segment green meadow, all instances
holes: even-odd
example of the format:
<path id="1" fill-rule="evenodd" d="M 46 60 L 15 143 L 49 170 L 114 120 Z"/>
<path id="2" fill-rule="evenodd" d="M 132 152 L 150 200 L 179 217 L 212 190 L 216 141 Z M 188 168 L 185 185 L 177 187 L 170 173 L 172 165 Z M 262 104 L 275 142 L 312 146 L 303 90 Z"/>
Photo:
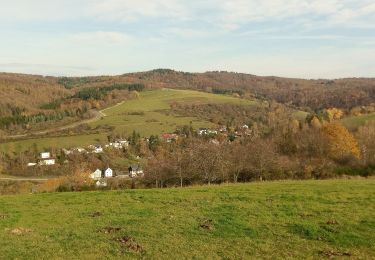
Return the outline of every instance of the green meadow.
<path id="1" fill-rule="evenodd" d="M 130 133 L 135 130 L 144 136 L 149 136 L 153 134 L 159 134 L 165 132 L 173 132 L 176 127 L 192 123 L 193 127 L 197 128 L 202 127 L 209 127 L 214 126 L 212 123 L 198 119 L 194 117 L 184 117 L 168 113 L 170 110 L 170 104 L 173 102 L 195 104 L 222 103 L 230 103 L 244 105 L 260 105 L 259 101 L 253 101 L 222 95 L 218 95 L 202 92 L 187 90 L 181 90 L 164 89 L 160 90 L 141 92 L 139 99 L 127 101 L 120 105 L 101 111 L 107 115 L 102 120 L 92 123 L 92 126 L 105 125 L 115 126 L 115 132 L 123 132 Z"/>
<path id="2" fill-rule="evenodd" d="M 375 179 L 362 180 L 292 181 L 197 187 L 178 189 L 163 189 L 41 194 L 0 197 L 0 259 L 140 259 L 247 259 L 252 258 L 275 259 L 295 258 L 300 259 L 313 258 L 350 257 L 356 259 L 375 259 Z"/>
<path id="3" fill-rule="evenodd" d="M 129 135 L 135 130 L 143 136 L 157 135 L 166 132 L 172 132 L 179 126 L 192 124 L 194 128 L 215 126 L 211 123 L 194 117 L 183 117 L 169 113 L 171 102 L 183 102 L 199 104 L 216 103 L 229 103 L 245 105 L 262 105 L 259 101 L 246 100 L 225 95 L 219 95 L 202 92 L 186 90 L 182 90 L 163 89 L 161 90 L 156 90 L 141 92 L 138 99 L 129 100 L 117 105 L 101 111 L 107 116 L 95 122 L 90 123 L 90 127 L 94 127 L 106 125 L 114 127 L 114 132 Z M 39 151 L 49 147 L 67 148 L 77 146 L 85 146 L 106 141 L 107 133 L 98 134 L 55 137 L 48 137 L 14 141 L 0 144 L 0 151 L 6 152 L 23 151 L 33 148 L 34 143 Z"/>
<path id="4" fill-rule="evenodd" d="M 366 122 L 373 121 L 375 120 L 375 113 L 373 113 L 369 114 L 361 115 L 357 116 L 353 116 L 347 117 L 342 119 L 341 122 L 344 126 L 351 130 L 355 130 L 359 127 L 365 124 Z"/>

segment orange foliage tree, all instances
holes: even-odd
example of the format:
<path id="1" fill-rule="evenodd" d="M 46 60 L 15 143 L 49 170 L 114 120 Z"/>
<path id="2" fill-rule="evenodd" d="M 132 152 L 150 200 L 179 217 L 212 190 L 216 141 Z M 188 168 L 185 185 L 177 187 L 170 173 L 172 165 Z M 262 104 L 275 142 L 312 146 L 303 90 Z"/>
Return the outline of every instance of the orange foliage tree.
<path id="1" fill-rule="evenodd" d="M 338 159 L 338 160 L 353 156 L 359 160 L 360 155 L 360 151 L 358 143 L 351 133 L 347 129 L 341 125 L 336 123 L 331 123 L 323 126 L 322 129 L 323 136 L 327 138 L 329 152 L 329 156 L 334 159 Z"/>

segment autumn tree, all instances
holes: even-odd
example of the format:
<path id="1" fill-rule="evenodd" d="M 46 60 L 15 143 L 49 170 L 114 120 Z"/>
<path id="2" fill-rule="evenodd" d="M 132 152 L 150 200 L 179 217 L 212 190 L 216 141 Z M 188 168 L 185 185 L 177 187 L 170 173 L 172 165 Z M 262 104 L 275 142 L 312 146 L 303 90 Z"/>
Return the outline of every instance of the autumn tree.
<path id="1" fill-rule="evenodd" d="M 363 162 L 366 164 L 370 164 L 375 165 L 375 122 L 369 122 L 364 125 L 360 127 L 359 128 L 356 134 L 356 135 L 361 146 L 362 153 L 363 157 Z"/>
<path id="2" fill-rule="evenodd" d="M 270 178 L 270 173 L 271 174 L 273 169 L 277 168 L 277 154 L 275 145 L 273 141 L 269 139 L 257 139 L 248 146 L 248 151 L 251 155 L 249 162 L 250 162 L 250 167 L 252 171 L 256 173 L 256 178 L 260 180 L 264 180 Z"/>
<path id="3" fill-rule="evenodd" d="M 328 120 L 329 121 L 331 122 L 332 121 L 341 119 L 344 114 L 342 110 L 337 108 L 329 108 L 331 109 L 326 109 L 326 113 Z"/>
<path id="4" fill-rule="evenodd" d="M 360 151 L 358 143 L 352 134 L 343 126 L 339 124 L 335 123 L 331 123 L 323 126 L 321 131 L 323 135 L 327 140 L 329 148 L 329 156 L 335 160 L 341 160 L 345 159 L 349 157 L 354 157 L 359 159 L 360 155 Z"/>
<path id="5" fill-rule="evenodd" d="M 207 184 L 211 184 L 213 182 L 217 181 L 225 175 L 226 167 L 223 152 L 220 145 L 215 144 L 208 142 L 199 142 L 195 144 L 193 155 L 193 159 L 194 163 L 192 168 L 194 169 Z"/>

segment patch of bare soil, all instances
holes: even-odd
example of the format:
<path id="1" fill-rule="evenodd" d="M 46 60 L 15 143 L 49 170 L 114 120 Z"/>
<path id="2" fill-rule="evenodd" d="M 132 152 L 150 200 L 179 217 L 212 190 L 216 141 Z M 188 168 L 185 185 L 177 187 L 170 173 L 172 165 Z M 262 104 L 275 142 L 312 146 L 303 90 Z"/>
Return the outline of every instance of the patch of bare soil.
<path id="1" fill-rule="evenodd" d="M 92 213 L 88 216 L 95 218 L 95 217 L 99 217 L 103 215 L 102 214 L 101 212 L 95 212 L 93 213 Z"/>
<path id="2" fill-rule="evenodd" d="M 325 223 L 328 225 L 338 225 L 339 223 L 335 220 L 330 220 Z"/>
<path id="3" fill-rule="evenodd" d="M 324 251 L 320 251 L 320 255 L 324 256 L 325 257 L 331 258 L 338 257 L 350 257 L 353 255 L 349 252 L 343 252 L 331 250 L 322 250 Z"/>
<path id="4" fill-rule="evenodd" d="M 144 251 L 142 246 L 138 243 L 135 240 L 135 239 L 129 236 L 124 236 L 122 237 L 116 238 L 115 241 L 119 242 L 122 246 L 126 248 L 130 251 L 138 253 L 140 253 Z"/>
<path id="5" fill-rule="evenodd" d="M 118 227 L 105 227 L 100 229 L 99 228 L 98 232 L 106 234 L 110 234 L 118 232 L 122 229 Z"/>
<path id="6" fill-rule="evenodd" d="M 8 229 L 11 234 L 16 235 L 23 235 L 29 233 L 31 233 L 33 230 L 32 229 L 19 227 L 20 228 Z"/>
<path id="7" fill-rule="evenodd" d="M 8 218 L 8 216 L 6 214 L 0 213 L 0 220 Z"/>
<path id="8" fill-rule="evenodd" d="M 206 219 L 202 221 L 199 226 L 200 228 L 205 230 L 212 231 L 214 228 L 213 220 L 211 219 Z"/>

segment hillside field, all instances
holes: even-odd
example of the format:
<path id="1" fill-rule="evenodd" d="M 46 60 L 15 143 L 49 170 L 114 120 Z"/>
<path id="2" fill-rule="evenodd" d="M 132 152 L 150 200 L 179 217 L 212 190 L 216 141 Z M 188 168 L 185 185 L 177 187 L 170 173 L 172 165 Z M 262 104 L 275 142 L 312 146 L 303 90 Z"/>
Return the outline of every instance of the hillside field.
<path id="1" fill-rule="evenodd" d="M 375 258 L 375 179 L 362 180 L 293 181 L 198 187 L 175 189 L 132 190 L 72 193 L 62 193 L 8 196 L 0 196 L 0 254 L 2 259 L 114 259 L 132 258 L 161 259 L 193 259 L 297 258 L 301 259 L 349 256 L 353 258 L 368 259 Z"/>
<path id="2" fill-rule="evenodd" d="M 359 127 L 370 121 L 374 121 L 375 119 L 375 113 L 370 113 L 372 114 L 367 114 L 363 115 L 353 116 L 347 117 L 342 119 L 341 122 L 344 126 L 351 130 L 355 130 Z"/>
<path id="3" fill-rule="evenodd" d="M 216 103 L 230 103 L 246 105 L 262 105 L 259 101 L 246 100 L 226 95 L 220 95 L 188 90 L 183 90 L 161 89 L 141 92 L 138 99 L 126 101 L 118 105 L 102 110 L 102 113 L 107 115 L 100 120 L 89 124 L 93 127 L 104 125 L 113 126 L 116 133 L 123 133 L 130 135 L 134 130 L 138 132 L 143 136 L 157 135 L 166 132 L 172 132 L 179 126 L 192 124 L 194 128 L 205 127 L 213 127 L 212 123 L 193 117 L 184 117 L 172 114 L 168 114 L 171 102 L 185 102 L 201 104 Z M 39 151 L 49 147 L 67 148 L 71 147 L 84 146 L 97 143 L 106 142 L 106 133 L 98 134 L 82 135 L 62 137 L 43 137 L 24 140 L 13 141 L 0 144 L 0 151 L 6 152 L 17 151 L 24 151 L 30 149 L 35 142 Z"/>

